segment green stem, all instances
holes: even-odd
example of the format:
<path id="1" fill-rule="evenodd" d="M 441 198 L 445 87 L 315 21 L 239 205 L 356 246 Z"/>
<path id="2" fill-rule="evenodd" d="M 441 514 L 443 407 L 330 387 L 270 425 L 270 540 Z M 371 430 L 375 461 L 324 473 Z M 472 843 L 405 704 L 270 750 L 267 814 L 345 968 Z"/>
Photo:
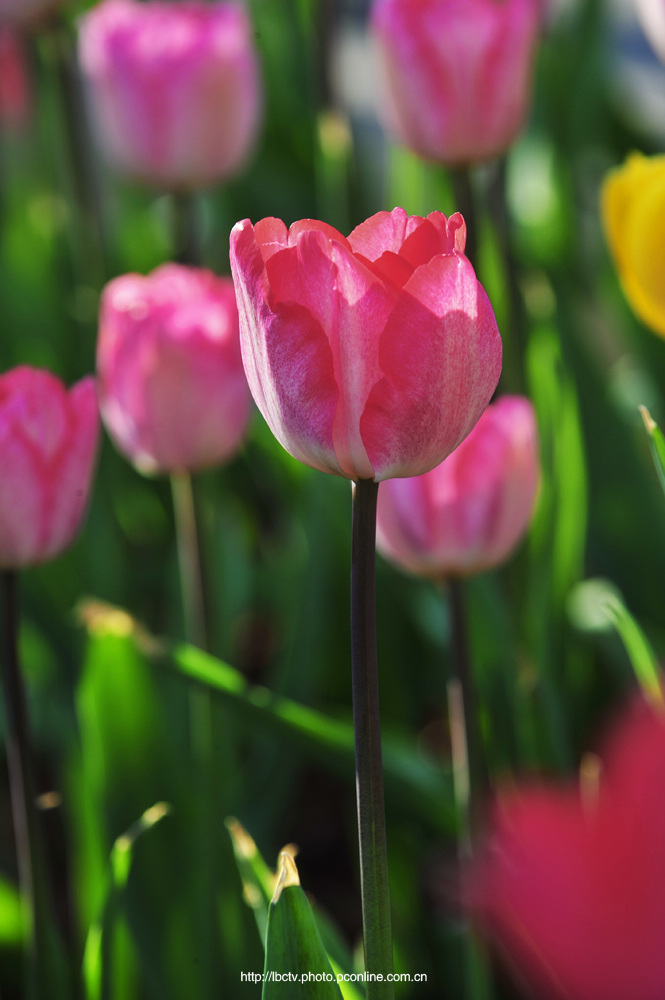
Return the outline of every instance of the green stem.
<path id="1" fill-rule="evenodd" d="M 393 957 L 383 785 L 376 637 L 375 588 L 375 543 L 378 484 L 370 480 L 361 480 L 353 485 L 352 529 L 351 608 L 352 675 L 356 768 L 356 777 L 365 967 L 366 974 L 383 976 L 383 982 L 366 982 L 367 1000 L 392 1000 L 394 993 L 393 984 L 386 979 L 393 971 Z"/>
<path id="2" fill-rule="evenodd" d="M 217 818 L 218 794 L 213 767 L 213 741 L 214 737 L 212 697 L 209 690 L 194 685 L 189 692 L 190 751 L 193 770 L 193 786 L 196 796 L 197 820 L 193 834 L 193 843 L 202 879 L 195 882 L 197 937 L 200 944 L 202 996 L 212 996 L 217 954 L 215 947 L 217 924 L 217 854 L 215 832 L 221 819 Z M 206 652 L 209 647 L 204 590 L 193 483 L 189 472 L 171 475 L 186 640 Z"/>
<path id="3" fill-rule="evenodd" d="M 2 571 L 3 663 L 2 675 L 5 701 L 7 757 L 20 886 L 30 932 L 27 938 L 27 960 L 28 996 L 40 1000 L 57 995 L 51 963 L 53 953 L 49 922 L 52 911 L 46 864 L 41 843 L 36 802 L 33 757 L 29 728 L 26 696 L 20 666 L 18 644 L 19 615 L 17 574 L 13 571 Z"/>
<path id="4" fill-rule="evenodd" d="M 178 263 L 193 267 L 203 267 L 203 251 L 201 243 L 199 222 L 197 216 L 197 207 L 196 195 L 191 192 L 181 191 L 171 193 L 172 233 L 172 241 L 173 259 Z"/>
<path id="5" fill-rule="evenodd" d="M 456 208 L 461 213 L 465 220 L 467 228 L 467 233 L 465 254 L 477 271 L 478 265 L 477 257 L 478 243 L 478 220 L 470 167 L 464 166 L 454 168 L 450 171 Z"/>
<path id="6" fill-rule="evenodd" d="M 449 602 L 451 625 L 451 665 L 448 686 L 448 704 L 452 751 L 454 792 L 460 819 L 458 838 L 458 857 L 463 866 L 472 856 L 475 837 L 482 822 L 482 811 L 488 786 L 484 765 L 478 723 L 477 703 L 466 617 L 465 586 L 460 579 L 451 579 L 449 583 Z M 465 996 L 470 1000 L 493 1000 L 493 985 L 491 971 L 483 950 L 476 941 L 470 928 L 465 926 L 463 936 L 463 953 L 465 980 Z"/>
<path id="7" fill-rule="evenodd" d="M 449 600 L 451 627 L 451 645 L 449 693 L 449 707 L 455 777 L 456 796 L 459 785 L 461 813 L 466 843 L 461 846 L 466 853 L 470 853 L 474 832 L 481 818 L 481 811 L 488 785 L 483 759 L 478 722 L 477 699 L 473 674 L 466 617 L 466 595 L 463 580 L 451 579 L 449 583 Z"/>

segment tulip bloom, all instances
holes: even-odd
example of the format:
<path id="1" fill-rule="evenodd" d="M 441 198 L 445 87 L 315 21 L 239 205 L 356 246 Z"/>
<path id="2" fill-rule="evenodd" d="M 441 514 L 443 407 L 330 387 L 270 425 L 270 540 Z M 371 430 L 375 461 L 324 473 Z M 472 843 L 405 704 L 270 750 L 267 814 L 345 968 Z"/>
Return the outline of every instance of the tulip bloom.
<path id="1" fill-rule="evenodd" d="M 540 21 L 538 0 L 376 0 L 372 12 L 371 23 L 386 74 L 386 122 L 402 143 L 423 157 L 446 164 L 465 165 L 497 156 L 506 150 L 522 129 L 529 109 L 532 69 Z"/>
<path id="2" fill-rule="evenodd" d="M 665 808 L 665 715 L 639 700 L 615 729 L 599 766 L 579 789 L 535 786 L 512 792 L 497 803 L 486 852 L 478 856 L 467 877 L 466 900 L 471 913 L 501 948 L 523 981 L 543 1000 L 660 1000 L 665 982 L 665 950 L 662 943 L 665 924 Z"/>
<path id="3" fill-rule="evenodd" d="M 47 371 L 21 366 L 0 375 L 0 569 L 15 569 L 46 561 L 56 556 L 70 544 L 78 531 L 89 495 L 98 439 L 99 421 L 94 379 L 86 377 L 68 391 L 58 379 Z"/>
<path id="4" fill-rule="evenodd" d="M 602 186 L 601 207 L 606 235 L 624 291 L 632 308 L 641 320 L 662 336 L 665 336 L 665 256 L 663 252 L 663 237 L 665 233 L 665 156 L 648 157 L 635 153 L 630 155 L 623 166 L 610 172 Z"/>
<path id="5" fill-rule="evenodd" d="M 232 281 L 205 271 L 167 263 L 146 277 L 131 273 L 109 282 L 102 295 L 97 360 L 103 421 L 117 446 L 142 472 L 176 473 L 196 470 L 222 462 L 234 453 L 247 426 L 251 398 L 242 366 L 238 329 L 238 317 Z"/>
<path id="6" fill-rule="evenodd" d="M 469 435 L 445 461 L 427 474 L 413 478 L 393 480 L 385 484 L 379 493 L 377 516 L 377 548 L 389 559 L 412 573 L 440 579 L 463 576 L 485 570 L 504 561 L 525 533 L 531 517 L 539 479 L 537 428 L 532 404 L 526 398 L 505 396 L 487 408 Z"/>
<path id="7" fill-rule="evenodd" d="M 312 467 L 354 480 L 410 476 L 430 470 L 452 451 L 469 432 L 490 400 L 501 370 L 501 342 L 491 305 L 464 252 L 466 229 L 462 217 L 434 212 L 426 218 L 410 217 L 401 208 L 379 213 L 360 225 L 346 238 L 325 223 L 309 220 L 294 223 L 289 230 L 280 220 L 268 218 L 252 226 L 248 219 L 236 225 L 231 233 L 231 265 L 238 298 L 243 359 L 252 394 L 274 435 L 292 456 Z"/>
<path id="8" fill-rule="evenodd" d="M 184 190 L 216 183 L 240 169 L 253 146 L 260 118 L 260 92 L 258 67 L 249 19 L 243 7 L 223 2 L 136 2 L 132 0 L 103 0 L 81 20 L 79 39 L 80 63 L 87 83 L 92 114 L 103 151 L 118 170 L 166 189 Z"/>

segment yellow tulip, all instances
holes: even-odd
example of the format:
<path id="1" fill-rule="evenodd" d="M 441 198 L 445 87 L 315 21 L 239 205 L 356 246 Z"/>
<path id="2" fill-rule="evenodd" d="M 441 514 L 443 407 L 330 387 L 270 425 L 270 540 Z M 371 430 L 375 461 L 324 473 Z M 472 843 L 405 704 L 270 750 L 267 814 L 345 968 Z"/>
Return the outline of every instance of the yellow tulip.
<path id="1" fill-rule="evenodd" d="M 635 313 L 658 334 L 665 337 L 665 156 L 647 157 L 634 152 L 627 159 L 624 165 L 610 172 L 604 182 L 601 195 L 601 209 L 607 239 L 627 298 Z"/>

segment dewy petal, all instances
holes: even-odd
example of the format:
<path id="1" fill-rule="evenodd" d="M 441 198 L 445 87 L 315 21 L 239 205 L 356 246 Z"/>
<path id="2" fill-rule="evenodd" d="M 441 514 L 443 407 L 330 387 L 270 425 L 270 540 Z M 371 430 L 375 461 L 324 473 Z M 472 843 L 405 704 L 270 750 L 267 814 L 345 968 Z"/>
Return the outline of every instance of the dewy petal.
<path id="1" fill-rule="evenodd" d="M 398 476 L 419 475 L 439 464 L 467 435 L 487 405 L 497 384 L 501 368 L 501 341 L 490 303 L 467 258 L 452 254 L 439 256 L 417 270 L 404 287 L 388 320 L 380 342 L 379 363 L 385 377 L 372 389 L 361 423 L 361 433 L 377 480 Z"/>

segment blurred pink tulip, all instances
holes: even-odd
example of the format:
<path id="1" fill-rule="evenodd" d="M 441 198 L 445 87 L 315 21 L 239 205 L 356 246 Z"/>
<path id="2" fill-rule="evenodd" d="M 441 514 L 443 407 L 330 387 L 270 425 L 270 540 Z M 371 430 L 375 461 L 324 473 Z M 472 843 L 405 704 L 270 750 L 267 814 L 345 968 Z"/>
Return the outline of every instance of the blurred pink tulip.
<path id="1" fill-rule="evenodd" d="M 47 371 L 21 366 L 0 375 L 0 568 L 15 569 L 49 560 L 57 555 L 71 543 L 79 528 L 89 495 L 98 439 L 99 420 L 94 379 L 86 377 L 68 391 L 58 379 Z"/>
<path id="2" fill-rule="evenodd" d="M 466 230 L 462 217 L 434 212 L 426 218 L 408 217 L 400 207 L 379 213 L 360 225 L 346 238 L 326 223 L 309 220 L 294 223 L 288 231 L 281 220 L 267 218 L 252 226 L 248 219 L 236 225 L 231 233 L 231 264 L 238 298 L 243 359 L 253 397 L 275 436 L 292 456 L 315 468 L 356 480 L 415 475 L 433 467 L 454 449 L 473 427 L 492 395 L 501 370 L 501 341 L 491 305 L 464 253 Z"/>
<path id="3" fill-rule="evenodd" d="M 387 558 L 413 573 L 439 579 L 463 576 L 485 570 L 504 561 L 524 535 L 530 521 L 539 479 L 537 428 L 532 404 L 526 398 L 505 396 L 487 408 L 469 435 L 445 461 L 427 474 L 413 478 L 389 481 L 379 492 L 377 518 L 377 548 Z"/>
<path id="4" fill-rule="evenodd" d="M 650 43 L 662 62 L 665 63 L 665 0 L 636 0 L 637 13 L 645 33 Z"/>
<path id="5" fill-rule="evenodd" d="M 465 165 L 497 156 L 506 150 L 522 129 L 529 109 L 532 69 L 540 20 L 540 0 L 375 0 L 371 22 L 385 70 L 387 124 L 403 144 L 425 158 L 448 164 Z"/>
<path id="6" fill-rule="evenodd" d="M 102 297 L 97 355 L 101 410 L 106 427 L 117 446 L 143 473 L 195 471 L 225 461 L 236 451 L 246 428 L 250 410 L 250 396 L 242 365 L 238 329 L 238 317 L 232 281 L 205 271 L 168 263 L 147 276 L 128 274 L 109 282 Z"/>
<path id="7" fill-rule="evenodd" d="M 531 996 L 551 1000 L 662 1000 L 665 987 L 665 848 L 665 715 L 640 698 L 616 727 L 604 753 L 584 770 L 580 789 L 539 785 L 514 790 L 497 801 L 487 844 L 466 875 L 466 905 L 484 931 L 499 946 Z"/>
<path id="8" fill-rule="evenodd" d="M 21 36 L 11 28 L 0 25 L 0 124 L 14 130 L 22 129 L 29 120 L 32 102 L 32 90 L 25 51 Z"/>
<path id="9" fill-rule="evenodd" d="M 127 174 L 167 189 L 188 189 L 213 184 L 236 172 L 244 163 L 254 143 L 259 122 L 261 98 L 258 65 L 248 16 L 241 6 L 223 2 L 136 2 L 132 0 L 103 0 L 81 19 L 79 37 L 80 63 L 88 87 L 90 107 L 102 149 L 116 167 Z"/>
<path id="10" fill-rule="evenodd" d="M 64 4 L 64 0 L 0 0 L 0 24 L 10 24 L 16 26 L 26 26 L 37 21 Z"/>

